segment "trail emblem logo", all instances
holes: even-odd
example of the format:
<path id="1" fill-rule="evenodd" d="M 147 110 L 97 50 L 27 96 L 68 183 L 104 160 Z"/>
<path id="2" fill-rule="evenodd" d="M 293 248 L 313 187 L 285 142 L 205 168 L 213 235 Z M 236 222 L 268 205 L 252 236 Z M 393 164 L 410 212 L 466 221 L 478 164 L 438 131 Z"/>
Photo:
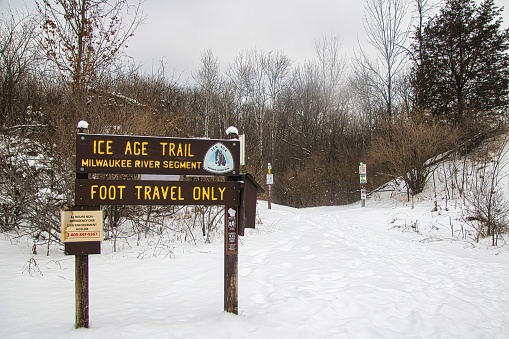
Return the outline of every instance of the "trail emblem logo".
<path id="1" fill-rule="evenodd" d="M 206 171 L 217 174 L 225 174 L 230 172 L 234 170 L 234 165 L 233 156 L 229 149 L 222 143 L 218 142 L 209 148 L 205 155 L 203 162 L 203 167 Z"/>

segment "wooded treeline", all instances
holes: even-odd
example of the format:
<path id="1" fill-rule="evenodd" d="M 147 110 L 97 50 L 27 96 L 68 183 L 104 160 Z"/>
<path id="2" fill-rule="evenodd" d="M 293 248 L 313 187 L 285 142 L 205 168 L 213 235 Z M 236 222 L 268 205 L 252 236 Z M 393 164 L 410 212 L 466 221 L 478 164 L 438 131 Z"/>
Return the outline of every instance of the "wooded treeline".
<path id="1" fill-rule="evenodd" d="M 142 65 L 130 64 L 125 44 L 143 21 L 142 3 L 133 4 L 126 0 L 37 0 L 37 13 L 9 13 L 0 17 L 0 71 L 1 187 L 0 226 L 2 230 L 12 230 L 27 224 L 36 224 L 40 232 L 59 229 L 59 211 L 63 205 L 72 205 L 74 196 L 74 135 L 78 120 L 87 120 L 91 133 L 224 138 L 226 129 L 233 124 L 246 136 L 247 164 L 242 172 L 251 173 L 259 182 L 264 183 L 267 163 L 271 162 L 275 179 L 273 202 L 296 207 L 346 204 L 360 199 L 358 167 L 360 162 L 368 163 L 368 191 L 393 178 L 402 177 L 410 194 L 421 193 L 436 160 L 473 149 L 483 140 L 504 130 L 508 111 L 509 57 L 509 30 L 504 28 L 499 9 L 493 0 L 487 0 L 478 5 L 472 0 L 448 0 L 437 4 L 429 0 L 366 0 L 365 26 L 368 40 L 357 49 L 355 57 L 350 60 L 343 57 L 340 38 L 323 36 L 315 41 L 315 59 L 296 65 L 283 51 L 271 52 L 252 50 L 239 52 L 233 63 L 222 70 L 218 59 L 210 49 L 202 52 L 201 65 L 186 84 L 168 74 L 171 66 L 162 62 L 155 73 L 145 74 Z M 113 212 L 122 217 L 122 208 L 115 207 Z M 411 22 L 404 21 L 409 17 L 417 18 Z"/>

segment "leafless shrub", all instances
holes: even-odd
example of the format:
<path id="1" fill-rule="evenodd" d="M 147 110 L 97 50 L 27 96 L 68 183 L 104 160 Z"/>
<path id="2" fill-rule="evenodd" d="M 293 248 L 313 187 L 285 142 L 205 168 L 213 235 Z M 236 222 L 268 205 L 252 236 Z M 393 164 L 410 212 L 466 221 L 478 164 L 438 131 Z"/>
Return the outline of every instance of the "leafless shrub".
<path id="1" fill-rule="evenodd" d="M 467 189 L 465 193 L 466 209 L 464 213 L 464 218 L 476 231 L 475 241 L 490 236 L 492 237 L 492 245 L 496 246 L 500 235 L 509 231 L 509 201 L 506 200 L 501 185 L 507 163 L 506 157 L 508 152 L 507 145 L 509 140 L 506 135 L 495 142 L 487 144 L 482 148 L 478 149 L 476 153 L 472 156 L 473 161 L 472 166 L 476 172 L 467 183 Z"/>
<path id="2" fill-rule="evenodd" d="M 417 194 L 422 192 L 430 175 L 438 163 L 444 160 L 452 153 L 448 152 L 453 149 L 458 139 L 458 134 L 456 130 L 449 126 L 425 116 L 416 116 L 411 118 L 403 117 L 398 117 L 386 122 L 375 137 L 368 151 L 368 160 L 377 170 L 391 178 L 402 177 L 407 185 L 408 193 Z"/>
<path id="3" fill-rule="evenodd" d="M 22 273 L 24 273 L 27 271 L 32 277 L 33 275 L 33 273 L 37 273 L 42 276 L 43 276 L 43 274 L 38 265 L 34 257 L 31 257 L 24 266 Z"/>

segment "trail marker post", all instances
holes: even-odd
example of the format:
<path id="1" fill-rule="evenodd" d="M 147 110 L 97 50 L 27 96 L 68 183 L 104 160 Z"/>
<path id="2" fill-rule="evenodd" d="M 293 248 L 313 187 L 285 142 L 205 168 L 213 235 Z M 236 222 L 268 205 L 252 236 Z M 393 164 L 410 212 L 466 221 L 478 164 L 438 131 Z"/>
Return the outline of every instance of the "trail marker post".
<path id="1" fill-rule="evenodd" d="M 365 207 L 367 194 L 366 193 L 367 175 L 366 168 L 366 164 L 365 164 L 361 162 L 359 167 L 359 171 L 361 190 L 361 207 Z"/>
<path id="2" fill-rule="evenodd" d="M 273 184 L 274 180 L 273 175 L 271 172 L 272 171 L 272 167 L 271 163 L 268 163 L 268 170 L 266 178 L 266 183 L 268 187 L 268 209 L 271 209 L 271 188 Z"/>
<path id="3" fill-rule="evenodd" d="M 102 214 L 100 211 L 100 206 L 90 205 L 91 206 L 76 205 L 67 210 L 62 212 L 61 238 L 64 243 L 64 251 L 66 255 L 75 255 L 75 328 L 89 327 L 89 265 L 88 254 L 100 254 L 102 235 Z M 77 129 L 77 134 L 85 135 L 88 131 L 88 124 L 84 121 L 79 121 Z M 88 174 L 76 172 L 76 180 L 88 180 Z"/>
<path id="4" fill-rule="evenodd" d="M 224 310 L 229 313 L 238 314 L 238 208 L 226 206 L 225 209 L 225 242 L 224 265 Z"/>

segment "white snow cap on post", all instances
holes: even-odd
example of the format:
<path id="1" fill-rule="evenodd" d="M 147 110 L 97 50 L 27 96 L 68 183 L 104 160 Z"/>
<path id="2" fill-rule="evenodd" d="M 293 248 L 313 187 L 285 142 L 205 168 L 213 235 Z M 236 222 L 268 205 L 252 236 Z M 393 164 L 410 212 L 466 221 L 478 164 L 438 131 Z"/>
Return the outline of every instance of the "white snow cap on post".
<path id="1" fill-rule="evenodd" d="M 87 124 L 89 123 L 83 120 L 82 120 L 78 122 L 77 128 L 80 129 L 88 129 L 89 124 Z"/>
<path id="2" fill-rule="evenodd" d="M 228 135 L 232 134 L 236 134 L 237 136 L 239 135 L 238 130 L 236 127 L 232 126 L 231 126 L 227 128 L 226 133 Z"/>

